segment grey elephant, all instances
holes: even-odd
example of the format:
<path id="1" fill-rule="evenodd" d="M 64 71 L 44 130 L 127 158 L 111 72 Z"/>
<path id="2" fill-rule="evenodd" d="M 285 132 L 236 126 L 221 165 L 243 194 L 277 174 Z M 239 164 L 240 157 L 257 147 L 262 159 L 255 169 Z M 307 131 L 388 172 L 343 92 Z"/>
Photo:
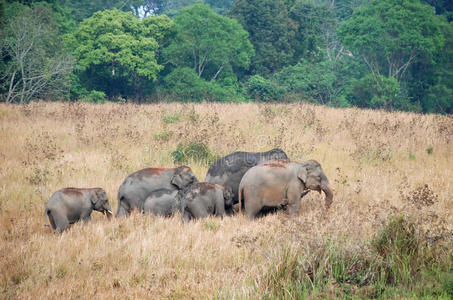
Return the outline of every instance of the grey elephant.
<path id="1" fill-rule="evenodd" d="M 288 161 L 289 159 L 285 152 L 278 148 L 276 148 L 266 152 L 258 152 L 254 153 L 248 152 L 235 152 L 220 159 L 213 163 L 208 170 L 205 181 L 208 182 L 226 185 L 230 186 L 232 188 L 234 196 L 233 200 L 234 204 L 238 203 L 238 188 L 243 175 L 251 168 L 266 161 L 273 160 L 283 160 Z"/>
<path id="2" fill-rule="evenodd" d="M 193 173 L 190 167 L 185 166 L 181 166 L 176 168 L 146 168 L 133 173 L 125 179 L 119 188 L 118 193 L 118 209 L 115 217 L 120 217 L 129 215 L 132 211 L 136 209 L 141 212 L 143 211 L 145 201 L 151 193 L 159 189 L 167 189 L 173 191 L 181 190 L 199 181 Z"/>
<path id="3" fill-rule="evenodd" d="M 152 215 L 169 217 L 173 215 L 177 212 L 182 210 L 182 204 L 181 200 L 183 191 L 164 189 L 159 189 L 152 192 L 146 199 L 144 204 L 143 213 L 152 213 Z"/>
<path id="4" fill-rule="evenodd" d="M 224 216 L 227 211 L 232 209 L 233 201 L 233 195 L 232 188 L 228 186 L 218 184 L 203 182 L 201 182 L 193 185 L 185 191 L 182 201 L 183 205 L 183 221 L 188 221 L 192 219 L 206 217 L 209 215 Z"/>
<path id="5" fill-rule="evenodd" d="M 111 207 L 108 202 L 108 198 L 106 192 L 100 188 L 64 188 L 52 194 L 46 205 L 45 212 L 54 231 L 62 232 L 68 228 L 72 224 L 80 220 L 85 221 L 85 222 L 90 220 L 92 211 L 95 210 L 104 213 L 109 219 L 112 215 Z"/>
<path id="6" fill-rule="evenodd" d="M 326 195 L 325 202 L 327 210 L 330 206 L 334 197 L 327 178 L 318 162 L 314 160 L 301 163 L 296 162 L 274 161 L 270 161 L 254 167 L 247 171 L 241 181 L 239 188 L 239 201 L 244 203 L 243 204 L 247 217 L 252 218 L 259 216 L 264 208 L 275 207 L 286 207 L 289 215 L 296 215 L 299 213 L 301 198 L 306 194 L 307 190 L 323 191 Z"/>

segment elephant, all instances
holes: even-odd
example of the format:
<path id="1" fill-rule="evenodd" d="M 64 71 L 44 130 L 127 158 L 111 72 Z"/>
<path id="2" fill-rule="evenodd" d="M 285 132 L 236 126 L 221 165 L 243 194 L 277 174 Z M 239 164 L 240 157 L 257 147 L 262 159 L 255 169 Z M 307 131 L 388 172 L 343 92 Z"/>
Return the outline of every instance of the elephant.
<path id="1" fill-rule="evenodd" d="M 224 216 L 228 210 L 232 210 L 233 200 L 233 195 L 232 188 L 228 186 L 213 183 L 201 182 L 193 185 L 185 191 L 182 201 L 183 205 L 183 216 L 182 214 L 183 221 L 188 221 L 197 218 L 203 218 L 209 215 Z"/>
<path id="2" fill-rule="evenodd" d="M 123 182 L 119 188 L 118 193 L 118 209 L 116 215 L 117 218 L 129 215 L 132 211 L 136 209 L 141 212 L 144 210 L 144 203 L 145 201 L 151 193 L 159 189 L 167 189 L 172 191 L 177 190 L 181 190 L 199 181 L 193 173 L 190 167 L 186 166 L 181 166 L 176 168 L 148 168 L 137 171 L 129 175 Z"/>
<path id="3" fill-rule="evenodd" d="M 322 191 L 326 194 L 325 203 L 326 209 L 329 209 L 333 199 L 333 194 L 327 178 L 318 162 L 314 160 L 310 160 L 306 162 L 289 162 L 288 161 L 269 161 L 265 163 L 249 169 L 242 179 L 239 186 L 239 201 L 243 203 L 245 213 L 248 218 L 254 218 L 260 215 L 263 208 L 276 207 L 285 207 L 290 215 L 298 215 L 300 207 L 301 198 L 310 190 Z"/>
<path id="4" fill-rule="evenodd" d="M 74 188 L 71 187 L 58 190 L 51 196 L 46 205 L 45 212 L 49 219 L 51 225 L 54 231 L 62 232 L 68 228 L 72 224 L 80 220 L 85 222 L 90 220 L 92 211 L 95 210 L 103 213 L 110 219 L 112 215 L 111 207 L 108 202 L 108 198 L 106 192 L 101 188 Z"/>
<path id="5" fill-rule="evenodd" d="M 269 160 L 282 160 L 289 161 L 288 157 L 284 151 L 278 148 L 265 152 L 249 153 L 251 152 L 235 152 L 224 157 L 214 162 L 208 170 L 205 181 L 208 182 L 226 185 L 230 186 L 232 188 L 234 197 L 232 202 L 235 204 L 239 203 L 238 197 L 238 188 L 243 175 L 252 167 Z"/>
<path id="6" fill-rule="evenodd" d="M 164 216 L 169 217 L 173 215 L 178 211 L 182 212 L 181 201 L 182 195 L 182 191 L 165 189 L 159 189 L 152 192 L 146 199 L 144 204 L 143 213 L 151 213 L 157 216 Z"/>

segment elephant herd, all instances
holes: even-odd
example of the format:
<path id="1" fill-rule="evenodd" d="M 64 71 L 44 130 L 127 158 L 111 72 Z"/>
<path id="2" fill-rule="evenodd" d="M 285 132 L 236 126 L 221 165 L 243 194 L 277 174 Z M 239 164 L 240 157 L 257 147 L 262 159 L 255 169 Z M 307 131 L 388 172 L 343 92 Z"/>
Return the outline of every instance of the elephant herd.
<path id="1" fill-rule="evenodd" d="M 176 168 L 148 168 L 137 171 L 129 175 L 120 186 L 118 192 L 118 207 L 116 218 L 127 216 L 134 210 L 160 216 L 171 216 L 178 212 L 181 214 L 183 221 L 215 215 L 220 216 L 233 214 L 233 206 L 238 203 L 239 211 L 243 210 L 248 218 L 258 217 L 270 210 L 284 209 L 291 215 L 298 215 L 301 199 L 311 190 L 322 191 L 326 194 L 325 203 L 327 210 L 332 203 L 333 195 L 329 182 L 319 163 L 313 160 L 301 163 L 291 162 L 285 152 L 278 148 L 265 152 L 250 153 L 246 152 L 235 152 L 216 161 L 210 166 L 204 182 L 199 182 L 189 166 L 180 166 Z M 105 191 L 100 188 L 63 188 L 53 194 L 47 203 L 45 212 L 54 231 L 62 232 L 77 221 L 88 221 L 93 210 L 101 212 L 111 219 L 112 213 Z"/>

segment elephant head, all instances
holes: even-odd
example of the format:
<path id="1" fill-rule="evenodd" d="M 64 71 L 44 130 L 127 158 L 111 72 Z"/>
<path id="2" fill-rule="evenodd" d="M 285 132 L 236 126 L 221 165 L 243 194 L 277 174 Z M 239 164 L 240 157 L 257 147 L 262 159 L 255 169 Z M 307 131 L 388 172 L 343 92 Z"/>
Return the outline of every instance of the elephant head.
<path id="1" fill-rule="evenodd" d="M 233 206 L 233 202 L 234 194 L 232 188 L 229 186 L 225 186 L 223 191 L 224 203 L 224 204 L 226 208 L 230 208 Z"/>
<path id="2" fill-rule="evenodd" d="M 172 178 L 171 179 L 171 183 L 178 187 L 181 190 L 193 184 L 198 182 L 198 180 L 194 174 L 193 173 L 190 167 L 186 166 L 181 166 L 176 169 L 174 174 Z"/>
<path id="3" fill-rule="evenodd" d="M 300 164 L 298 171 L 298 178 L 302 181 L 305 186 L 305 189 L 314 190 L 319 192 L 323 191 L 326 196 L 325 201 L 326 209 L 329 209 L 332 203 L 333 198 L 333 194 L 329 184 L 329 182 L 321 167 L 321 166 L 316 160 L 311 160 Z"/>
<path id="4" fill-rule="evenodd" d="M 95 189 L 91 197 L 91 201 L 94 210 L 98 211 L 103 213 L 110 219 L 112 215 L 112 211 L 110 206 L 108 202 L 108 198 L 106 192 L 102 189 L 97 188 L 99 189 Z"/>

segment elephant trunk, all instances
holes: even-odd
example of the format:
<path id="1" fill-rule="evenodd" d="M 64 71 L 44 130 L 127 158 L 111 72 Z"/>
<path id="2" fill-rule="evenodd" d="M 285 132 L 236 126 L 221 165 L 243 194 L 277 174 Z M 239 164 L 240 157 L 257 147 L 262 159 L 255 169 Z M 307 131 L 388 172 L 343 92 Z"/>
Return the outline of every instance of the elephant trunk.
<path id="1" fill-rule="evenodd" d="M 327 184 L 322 184 L 321 186 L 321 190 L 325 193 L 326 197 L 325 200 L 326 209 L 329 209 L 332 203 L 333 199 L 333 193 L 329 185 Z"/>

